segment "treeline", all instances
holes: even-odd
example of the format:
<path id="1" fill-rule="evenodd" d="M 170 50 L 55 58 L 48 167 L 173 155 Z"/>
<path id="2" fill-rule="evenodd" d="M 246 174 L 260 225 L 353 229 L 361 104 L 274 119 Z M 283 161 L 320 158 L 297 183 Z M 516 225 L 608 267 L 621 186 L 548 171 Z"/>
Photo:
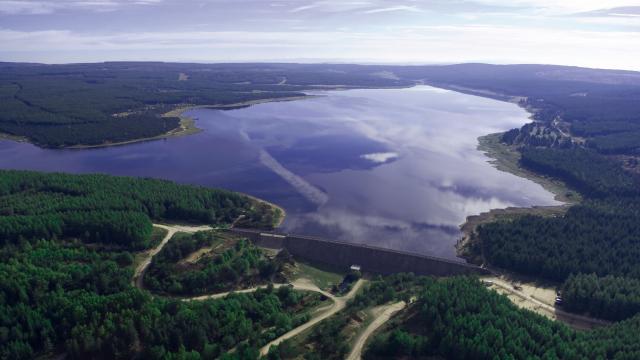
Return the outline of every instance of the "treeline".
<path id="1" fill-rule="evenodd" d="M 523 147 L 522 152 L 522 165 L 535 171 L 561 179 L 581 192 L 588 200 L 573 206 L 561 217 L 524 216 L 508 221 L 498 221 L 480 226 L 477 230 L 484 258 L 491 264 L 537 277 L 542 277 L 560 282 L 565 281 L 566 297 L 564 304 L 567 310 L 611 320 L 623 320 L 637 313 L 638 299 L 634 292 L 635 284 L 640 278 L 640 266 L 637 260 L 640 255 L 640 188 L 635 177 L 622 169 L 621 165 L 590 150 L 578 148 L 568 149 Z"/>
<path id="2" fill-rule="evenodd" d="M 30 359 L 45 353 L 52 354 L 66 353 L 70 359 L 187 359 L 206 359 L 224 357 L 231 359 L 258 359 L 258 349 L 269 341 L 307 320 L 306 309 L 319 303 L 319 295 L 296 292 L 287 287 L 261 290 L 248 294 L 237 294 L 218 300 L 185 302 L 154 297 L 133 287 L 131 283 L 133 257 L 128 252 L 95 251 L 78 244 L 62 244 L 52 241 L 39 241 L 32 244 L 11 245 L 0 248 L 0 355 L 1 359 Z M 233 355 L 222 355 L 232 349 L 237 349 Z"/>
<path id="3" fill-rule="evenodd" d="M 500 221 L 480 226 L 477 230 L 485 259 L 492 264 L 530 275 L 563 282 L 573 273 L 582 281 L 569 283 L 570 297 L 566 304 L 568 310 L 579 312 L 588 312 L 592 315 L 612 320 L 620 320 L 635 314 L 633 297 L 624 286 L 613 286 L 611 281 L 597 282 L 583 274 L 594 274 L 601 277 L 615 276 L 617 284 L 623 283 L 630 284 L 640 278 L 640 267 L 637 260 L 640 255 L 640 203 L 638 180 L 631 174 L 624 171 L 620 164 L 590 150 L 579 148 L 568 149 L 523 147 L 522 152 L 522 165 L 533 170 L 562 180 L 580 191 L 589 199 L 581 204 L 572 206 L 563 217 L 525 216 L 508 221 Z M 590 301 L 587 296 L 593 297 Z"/>
<path id="4" fill-rule="evenodd" d="M 162 221 L 180 221 L 221 225 L 230 223 L 242 215 L 259 221 L 259 225 L 264 226 L 263 216 L 271 222 L 273 209 L 255 205 L 254 201 L 244 196 L 231 192 L 177 184 L 168 181 L 96 175 L 49 174 L 25 171 L 10 171 L 0 170 L 0 244 L 15 243 L 22 240 L 76 237 L 85 241 L 119 245 L 139 249 L 147 246 L 151 232 L 151 220 Z"/>
<path id="5" fill-rule="evenodd" d="M 477 230 L 485 258 L 492 264 L 530 275 L 563 282 L 570 274 L 585 273 L 595 273 L 601 276 L 610 275 L 640 278 L 640 264 L 637 260 L 640 255 L 640 203 L 634 198 L 590 201 L 571 207 L 563 217 L 522 216 L 511 221 L 498 221 L 480 226 Z"/>
<path id="6" fill-rule="evenodd" d="M 540 217 L 528 216 L 481 226 L 478 231 L 483 257 L 491 264 L 528 274 L 563 282 L 571 274 L 595 274 L 601 277 L 616 276 L 616 283 L 630 284 L 640 278 L 640 270 L 636 260 L 640 254 L 640 217 L 637 204 L 640 197 L 640 187 L 635 174 L 626 172 L 614 157 L 602 155 L 619 154 L 637 155 L 640 148 L 640 83 L 631 79 L 639 74 L 634 72 L 539 65 L 508 65 L 462 64 L 437 67 L 413 68 L 397 72 L 401 77 L 424 78 L 425 82 L 447 87 L 454 86 L 484 90 L 481 95 L 506 99 L 517 96 L 521 105 L 533 112 L 536 121 L 506 132 L 502 137 L 503 143 L 518 146 L 522 154 L 521 165 L 536 172 L 560 179 L 579 191 L 590 201 L 572 207 L 563 217 Z M 614 319 L 626 318 L 632 313 L 627 287 L 610 285 L 612 281 L 586 281 L 583 275 L 575 275 L 584 281 L 573 285 L 583 290 L 599 288 L 591 302 L 583 294 L 565 304 L 575 311 L 588 311 L 598 316 Z M 626 166 L 637 166 L 637 159 L 631 158 Z M 582 137 L 575 142 L 567 134 Z M 603 303 L 608 303 L 607 310 L 598 309 Z M 486 90 L 496 94 L 488 96 Z"/>
<path id="7" fill-rule="evenodd" d="M 249 64 L 180 64 L 140 62 L 56 65 L 0 63 L 0 132 L 26 137 L 42 146 L 61 147 L 81 144 L 93 145 L 158 136 L 179 127 L 179 119 L 174 117 L 165 118 L 160 115 L 180 105 L 223 105 L 263 99 L 306 95 L 302 91 L 317 85 L 384 86 L 409 85 L 412 81 L 387 78 L 375 75 L 366 67 L 343 65 Z"/>
<path id="8" fill-rule="evenodd" d="M 640 124 L 613 120 L 604 120 L 597 122 L 590 122 L 576 121 L 572 122 L 571 129 L 573 134 L 584 137 L 590 137 L 601 136 L 630 131 L 640 131 Z"/>
<path id="9" fill-rule="evenodd" d="M 640 358 L 640 345 L 637 341 L 637 334 L 640 329 L 640 316 L 608 327 L 585 332 L 578 332 L 561 323 L 555 322 L 529 311 L 519 309 L 507 298 L 487 289 L 476 279 L 458 277 L 433 282 L 422 290 L 417 302 L 413 307 L 416 311 L 413 316 L 410 308 L 407 312 L 410 316 L 373 338 L 364 356 L 365 359 L 389 359 L 441 357 L 448 359 L 630 359 Z"/>
<path id="10" fill-rule="evenodd" d="M 0 121 L 0 131 L 16 136 L 22 136 L 39 145 L 56 148 L 77 145 L 99 145 L 109 143 L 123 142 L 136 139 L 150 138 L 164 134 L 179 127 L 180 119 L 176 117 L 164 117 L 153 114 L 142 114 L 110 119 L 100 122 L 90 122 L 70 125 L 44 124 L 26 124 L 19 121 Z"/>
<path id="11" fill-rule="evenodd" d="M 22 240 L 33 239 L 50 239 L 70 237 L 79 238 L 86 242 L 95 242 L 118 245 L 133 249 L 141 249 L 147 247 L 152 231 L 152 224 L 148 216 L 140 212 L 102 210 L 98 209 L 94 211 L 78 212 L 66 212 L 46 214 L 10 216 L 0 216 L 0 243 L 18 243 Z"/>
<path id="12" fill-rule="evenodd" d="M 144 283 L 151 291 L 174 295 L 195 295 L 232 290 L 239 287 L 249 287 L 270 281 L 275 274 L 281 270 L 283 262 L 278 259 L 271 260 L 266 258 L 260 249 L 256 247 L 246 240 L 241 239 L 221 253 L 210 256 L 204 256 L 193 264 L 183 264 L 177 263 L 191 253 L 204 247 L 214 245 L 226 246 L 222 241 L 230 240 L 219 239 L 219 235 L 214 232 L 200 232 L 190 236 L 173 238 L 154 258 L 144 278 Z"/>
<path id="13" fill-rule="evenodd" d="M 586 142 L 586 146 L 596 149 L 599 152 L 605 154 L 632 154 L 637 155 L 640 148 L 640 131 L 634 131 L 630 132 L 625 132 L 621 134 L 611 134 L 593 137 Z"/>
<path id="14" fill-rule="evenodd" d="M 599 151 L 606 153 L 622 153 L 637 154 L 640 147 L 638 125 L 640 110 L 640 84 L 637 80 L 638 72 L 582 68 L 547 65 L 514 65 L 458 64 L 458 65 L 401 67 L 396 67 L 392 71 L 402 79 L 413 79 L 440 86 L 483 90 L 479 95 L 497 98 L 504 100 L 515 97 L 524 98 L 520 104 L 534 111 L 534 117 L 540 124 L 527 124 L 522 129 L 511 132 L 507 138 L 507 142 L 517 139 L 519 145 L 565 147 L 571 144 L 570 140 L 558 132 L 550 125 L 558 119 L 565 123 L 572 134 L 583 137 Z M 538 126 L 545 127 L 550 131 L 530 131 Z M 609 135 L 607 138 L 598 139 L 593 136 Z"/>
<path id="15" fill-rule="evenodd" d="M 581 313 L 586 313 L 596 317 L 616 321 L 625 319 L 633 316 L 640 312 L 640 280 L 623 277 L 608 276 L 600 277 L 595 274 L 580 274 L 569 276 L 562 286 L 563 307 L 570 311 Z"/>
<path id="16" fill-rule="evenodd" d="M 594 197 L 602 197 L 614 195 L 636 195 L 640 193 L 639 183 L 633 177 L 622 169 L 621 165 L 591 151 L 580 148 L 567 149 L 563 150 L 559 149 L 526 147 L 520 150 L 522 154 L 521 163 L 524 167 L 540 173 L 561 179 L 587 196 Z"/>

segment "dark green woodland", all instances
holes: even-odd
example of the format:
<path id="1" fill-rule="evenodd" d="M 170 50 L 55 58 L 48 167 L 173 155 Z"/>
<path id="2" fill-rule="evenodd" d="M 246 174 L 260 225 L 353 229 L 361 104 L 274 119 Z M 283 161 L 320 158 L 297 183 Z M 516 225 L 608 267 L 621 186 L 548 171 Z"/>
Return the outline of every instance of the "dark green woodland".
<path id="1" fill-rule="evenodd" d="M 540 65 L 359 66 L 355 65 L 114 63 L 61 65 L 0 63 L 0 133 L 23 137 L 45 148 L 103 144 L 158 136 L 179 127 L 179 118 L 162 116 L 179 106 L 234 104 L 254 100 L 300 96 L 319 85 L 355 88 L 405 86 L 420 83 L 517 102 L 532 112 L 534 121 L 502 135 L 502 142 L 519 153 L 521 167 L 563 182 L 582 195 L 582 202 L 572 205 L 563 216 L 547 217 L 526 215 L 483 224 L 477 230 L 479 245 L 474 248 L 489 265 L 557 283 L 564 297 L 563 309 L 614 321 L 610 326 L 583 333 L 520 308 L 472 278 L 433 279 L 403 274 L 375 280 L 347 306 L 346 315 L 370 306 L 416 297 L 414 304 L 375 336 L 364 353 L 366 359 L 411 358 L 481 359 L 640 359 L 640 181 L 640 82 L 637 73 Z M 246 242 L 183 271 L 175 267 L 180 258 L 215 241 L 200 234 L 167 246 L 151 266 L 146 284 L 150 291 L 137 289 L 131 284 L 136 253 L 152 246 L 153 222 L 205 223 L 225 227 L 243 214 L 243 226 L 270 228 L 279 214 L 239 194 L 154 180 L 92 175 L 50 174 L 0 170 L 0 359 L 24 359 L 65 354 L 72 359 L 96 358 L 193 359 L 257 359 L 259 347 L 308 319 L 308 309 L 319 303 L 318 297 L 283 287 L 199 302 L 184 302 L 170 298 L 225 289 L 247 278 L 270 280 L 278 271 Z M 349 321 L 337 316 L 319 325 L 310 336 L 319 352 L 304 355 L 306 359 L 342 358 L 348 349 L 340 335 Z M 286 342 L 269 354 L 269 359 L 290 358 L 304 350 Z M 374 75 L 381 71 L 393 71 L 397 80 Z"/>

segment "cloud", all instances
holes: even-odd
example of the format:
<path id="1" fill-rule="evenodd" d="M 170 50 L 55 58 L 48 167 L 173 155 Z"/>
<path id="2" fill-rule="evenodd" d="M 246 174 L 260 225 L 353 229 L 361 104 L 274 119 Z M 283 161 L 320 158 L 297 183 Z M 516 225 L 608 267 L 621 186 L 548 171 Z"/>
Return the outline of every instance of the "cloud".
<path id="1" fill-rule="evenodd" d="M 640 69 L 637 60 L 640 56 L 640 31 L 607 31 L 561 30 L 550 28 L 524 28 L 513 26 L 475 25 L 452 26 L 405 26 L 391 27 L 386 31 L 250 31 L 130 32 L 110 34 L 85 34 L 65 30 L 29 31 L 0 30 L 0 52 L 6 60 L 57 62 L 87 60 L 87 54 L 94 56 L 93 61 L 114 60 L 144 60 L 151 59 L 171 61 L 261 61 L 272 60 L 295 61 L 323 61 L 403 63 L 464 62 L 474 61 L 504 63 L 550 63 L 594 67 L 629 69 Z M 71 58 L 55 57 L 62 54 Z"/>
<path id="2" fill-rule="evenodd" d="M 386 152 L 384 153 L 373 153 L 361 155 L 361 158 L 371 161 L 375 163 L 385 163 L 391 160 L 395 160 L 400 155 L 394 152 Z"/>
<path id="3" fill-rule="evenodd" d="M 571 19 L 579 23 L 588 24 L 592 24 L 610 26 L 617 26 L 640 27 L 640 6 L 628 6 L 626 7 L 618 7 L 585 12 L 577 13 L 572 15 Z"/>
<path id="4" fill-rule="evenodd" d="M 49 14 L 58 11 L 71 9 L 92 11 L 96 12 L 113 11 L 128 5 L 150 5 L 157 4 L 163 1 L 163 0 L 70 0 L 42 1 L 20 0 L 0 0 L 0 13 L 13 15 L 22 14 L 30 15 Z"/>
<path id="5" fill-rule="evenodd" d="M 368 14 L 382 13 L 391 12 L 403 11 L 412 12 L 422 12 L 422 10 L 415 6 L 392 6 L 394 7 L 377 8 L 364 11 L 363 13 Z"/>
<path id="6" fill-rule="evenodd" d="M 550 14 L 570 14 L 583 12 L 594 11 L 610 8 L 631 6 L 638 5 L 638 0 L 609 0 L 605 1 L 599 0 L 564 0 L 560 1 L 556 0 L 471 0 L 475 3 L 494 6 L 510 8 L 520 8 L 531 9 Z"/>
<path id="7" fill-rule="evenodd" d="M 640 28 L 640 15 L 631 16 L 631 15 L 620 16 L 612 15 L 607 16 L 600 16 L 580 17 L 575 19 L 576 23 L 595 25 L 600 25 L 608 27 L 621 27 L 619 26 L 628 27 L 636 27 Z"/>
<path id="8" fill-rule="evenodd" d="M 192 0 L 40 0 L 32 1 L 0 0 L 0 11 L 8 21 L 0 23 L 0 60 L 58 62 L 117 60 L 216 61 L 327 61 L 379 63 L 429 63 L 481 61 L 503 63 L 548 63 L 630 69 L 640 69 L 636 59 L 640 57 L 640 7 L 627 4 L 639 1 L 615 0 L 607 3 L 612 8 L 602 9 L 602 3 L 590 0 L 557 2 L 549 0 L 431 0 L 427 1 L 415 0 Z M 46 21 L 11 18 L 11 14 L 48 14 Z M 64 10 L 82 10 L 77 22 L 68 20 L 77 14 L 50 14 Z M 135 21 L 135 16 L 153 16 L 156 22 Z M 122 13 L 115 10 L 127 10 L 128 22 L 121 21 Z M 169 30 L 161 25 L 169 21 L 173 24 Z M 180 1 L 203 6 L 182 6 Z M 132 11 L 141 6 L 152 6 Z"/>
<path id="9" fill-rule="evenodd" d="M 289 11 L 292 13 L 295 13 L 304 11 L 316 8 L 320 6 L 319 4 L 309 4 L 311 5 L 306 5 L 297 7 Z"/>
<path id="10" fill-rule="evenodd" d="M 369 14 L 393 12 L 401 11 L 408 12 L 421 12 L 420 8 L 415 5 L 398 5 L 402 1 L 380 0 L 356 1 L 323 0 L 325 1 L 302 2 L 301 6 L 299 1 L 295 7 L 288 11 L 294 13 L 312 12 L 319 13 L 330 13 L 359 12 L 365 14 Z M 415 1 L 404 1 L 408 4 L 415 4 Z"/>
<path id="11" fill-rule="evenodd" d="M 573 16 L 580 17 L 640 17 L 640 6 L 632 6 L 628 7 L 620 7 L 603 9 L 592 11 L 577 13 Z"/>

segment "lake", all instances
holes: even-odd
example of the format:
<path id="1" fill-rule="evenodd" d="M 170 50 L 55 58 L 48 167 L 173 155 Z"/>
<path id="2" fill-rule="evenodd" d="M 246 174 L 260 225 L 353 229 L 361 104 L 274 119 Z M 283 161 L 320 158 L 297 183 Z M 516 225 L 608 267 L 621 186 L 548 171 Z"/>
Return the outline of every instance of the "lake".
<path id="1" fill-rule="evenodd" d="M 0 140 L 0 167 L 5 168 L 154 177 L 244 192 L 279 204 L 288 212 L 282 230 L 287 232 L 314 235 L 455 259 L 455 244 L 460 235 L 459 226 L 468 215 L 511 206 L 554 205 L 553 195 L 534 182 L 495 169 L 484 154 L 476 149 L 478 136 L 519 127 L 528 122 L 528 113 L 514 104 L 423 86 L 404 89 L 373 89 L 318 92 L 316 97 L 297 101 L 265 103 L 235 110 L 196 109 L 188 112 L 204 131 L 195 135 L 107 148 L 76 150 L 58 150 L 42 149 L 27 143 Z"/>

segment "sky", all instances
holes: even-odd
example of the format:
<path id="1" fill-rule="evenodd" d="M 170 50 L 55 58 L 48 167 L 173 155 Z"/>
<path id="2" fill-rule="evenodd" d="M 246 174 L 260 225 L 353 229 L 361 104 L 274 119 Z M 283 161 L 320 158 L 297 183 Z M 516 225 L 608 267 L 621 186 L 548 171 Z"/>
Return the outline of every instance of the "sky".
<path id="1" fill-rule="evenodd" d="M 543 63 L 619 69 L 640 70 L 640 0 L 286 0 L 0 0 L 0 61 L 16 61 L 56 63 L 114 61 L 118 60 L 200 62 L 252 62 L 257 61 L 419 64 L 475 62 L 502 63 Z"/>

